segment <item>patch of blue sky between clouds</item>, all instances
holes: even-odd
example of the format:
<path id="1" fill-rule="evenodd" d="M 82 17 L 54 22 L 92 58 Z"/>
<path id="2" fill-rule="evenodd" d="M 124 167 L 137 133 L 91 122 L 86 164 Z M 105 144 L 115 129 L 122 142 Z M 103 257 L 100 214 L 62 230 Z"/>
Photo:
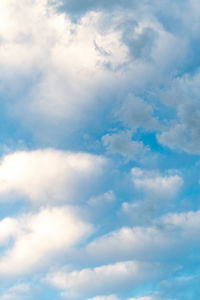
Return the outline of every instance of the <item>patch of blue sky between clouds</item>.
<path id="1" fill-rule="evenodd" d="M 199 174 L 200 162 L 200 100 L 199 87 L 200 79 L 199 64 L 200 5 L 198 0 L 154 1 L 52 0 L 1 0 L 0 5 L 0 227 L 0 300 L 52 300 L 195 300 L 199 298 L 199 248 L 200 212 L 199 208 L 200 178 Z"/>

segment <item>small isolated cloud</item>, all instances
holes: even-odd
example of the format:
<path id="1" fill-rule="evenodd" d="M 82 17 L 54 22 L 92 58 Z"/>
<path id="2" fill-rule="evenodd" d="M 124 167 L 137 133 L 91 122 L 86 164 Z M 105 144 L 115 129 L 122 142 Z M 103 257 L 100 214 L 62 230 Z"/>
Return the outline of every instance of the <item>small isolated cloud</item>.
<path id="1" fill-rule="evenodd" d="M 137 161 L 144 158 L 144 156 L 148 154 L 150 151 L 149 147 L 144 145 L 143 142 L 139 141 L 132 140 L 132 133 L 129 131 L 120 131 L 120 132 L 112 134 L 106 134 L 106 135 L 102 137 L 102 140 L 104 145 L 110 153 L 115 154 L 119 154 L 123 156 L 128 160 L 135 160 Z"/>
<path id="2" fill-rule="evenodd" d="M 100 156 L 83 153 L 77 153 L 48 149 L 42 150 L 17 152 L 4 156 L 0 164 L 0 195 L 2 196 L 11 193 L 15 193 L 24 196 L 35 203 L 50 202 L 61 202 L 59 201 L 74 202 L 79 196 L 84 197 L 84 193 L 87 193 L 89 187 L 91 188 L 96 179 L 101 175 L 106 164 L 106 160 Z"/>
<path id="3" fill-rule="evenodd" d="M 168 126 L 161 133 L 157 133 L 157 138 L 160 143 L 164 146 L 166 146 L 176 152 L 185 152 L 189 154 L 199 154 L 200 144 L 200 137 L 199 132 L 200 128 L 199 121 L 200 115 L 199 94 L 200 75 L 199 68 L 191 74 L 186 74 L 173 80 L 173 81 L 167 88 L 167 90 L 160 90 L 160 98 L 163 103 L 173 111 L 173 113 L 168 123 Z"/>
<path id="4" fill-rule="evenodd" d="M 148 103 L 143 100 L 143 99 L 130 94 L 127 98 L 123 103 L 121 110 L 119 112 L 119 118 L 128 126 L 133 130 L 135 130 L 139 128 L 142 128 L 147 131 L 153 131 L 159 129 L 160 127 L 158 119 L 154 116 L 154 108 Z"/>
<path id="5" fill-rule="evenodd" d="M 91 197 L 87 202 L 87 204 L 91 207 L 96 208 L 100 208 L 106 206 L 110 204 L 112 205 L 115 201 L 116 200 L 114 192 L 111 190 L 109 191 L 108 191 L 101 195 L 95 197 Z"/>
<path id="6" fill-rule="evenodd" d="M 176 196 L 180 189 L 183 184 L 183 180 L 178 174 L 170 175 L 171 174 L 163 176 L 156 171 L 153 171 L 143 170 L 139 168 L 133 168 L 131 172 L 134 186 L 137 190 L 141 190 L 145 192 L 149 197 L 154 196 L 164 198 L 172 198 Z"/>
<path id="7" fill-rule="evenodd" d="M 167 130 L 163 131 L 162 133 L 157 135 L 158 140 L 162 145 L 167 146 L 173 150 L 177 150 L 178 149 L 185 152 L 192 154 L 200 154 L 200 134 L 199 136 L 200 128 L 199 120 L 200 118 L 200 111 L 199 104 L 193 101 L 189 101 L 185 104 L 183 100 L 183 104 L 179 104 L 177 108 L 178 112 L 178 119 L 173 121 Z"/>
<path id="8" fill-rule="evenodd" d="M 27 273 L 45 266 L 48 267 L 53 258 L 58 259 L 57 255 L 67 250 L 74 245 L 90 234 L 92 230 L 92 226 L 86 222 L 83 221 L 80 216 L 76 214 L 73 210 L 67 207 L 55 207 L 51 208 L 43 208 L 37 213 L 24 215 L 12 221 L 15 225 L 15 230 L 10 235 L 9 226 L 7 229 L 7 236 L 12 236 L 12 243 L 7 246 L 4 253 L 0 259 L 0 276 L 15 276 L 21 274 Z M 0 232 L 1 230 L 1 226 L 4 226 L 5 220 L 0 222 Z"/>

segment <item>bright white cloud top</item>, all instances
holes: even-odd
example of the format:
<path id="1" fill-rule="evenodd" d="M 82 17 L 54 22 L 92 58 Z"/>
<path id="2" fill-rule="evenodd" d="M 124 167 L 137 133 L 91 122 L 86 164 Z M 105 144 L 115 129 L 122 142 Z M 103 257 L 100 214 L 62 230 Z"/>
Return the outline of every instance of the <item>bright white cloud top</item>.
<path id="1" fill-rule="evenodd" d="M 85 236 L 92 232 L 92 226 L 84 222 L 69 209 L 64 207 L 52 207 L 50 208 L 41 209 L 37 214 L 33 215 L 28 214 L 23 216 L 17 220 L 8 220 L 12 223 L 5 226 L 6 220 L 2 220 L 0 226 L 6 231 L 7 229 L 7 238 L 12 238 L 14 242 L 13 246 L 7 250 L 7 251 L 0 261 L 0 274 L 7 275 L 18 275 L 25 272 L 29 272 L 33 269 L 37 269 L 51 262 L 52 256 L 55 257 L 79 241 Z M 11 225 L 15 225 L 12 232 L 13 236 L 11 237 L 10 227 Z"/>
<path id="2" fill-rule="evenodd" d="M 106 165 L 106 159 L 100 156 L 83 153 L 75 153 L 50 149 L 46 149 L 44 150 L 15 152 L 4 157 L 0 165 L 0 180 L 1 184 L 0 191 L 5 198 L 5 194 L 12 193 L 20 194 L 35 202 L 52 202 L 56 203 L 61 201 L 72 202 L 79 197 L 87 193 L 87 190 L 92 188 L 92 184 L 102 175 L 103 169 Z"/>
<path id="3" fill-rule="evenodd" d="M 199 259 L 200 243 L 199 171 L 200 163 L 200 95 L 199 91 L 200 77 L 199 65 L 200 5 L 197 0 L 154 1 L 116 0 L 20 0 L 1 0 L 0 5 L 0 222 L 0 300 L 63 300 L 197 300 L 200 295 Z"/>

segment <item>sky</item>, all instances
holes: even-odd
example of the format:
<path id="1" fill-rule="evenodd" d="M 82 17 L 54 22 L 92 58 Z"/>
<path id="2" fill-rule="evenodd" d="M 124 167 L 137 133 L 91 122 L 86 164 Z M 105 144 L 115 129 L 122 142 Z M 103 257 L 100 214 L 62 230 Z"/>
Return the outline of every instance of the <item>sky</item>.
<path id="1" fill-rule="evenodd" d="M 0 7 L 0 300 L 195 300 L 200 298 L 200 120 L 200 2 L 196 0 L 106 0 L 0 0 Z"/>

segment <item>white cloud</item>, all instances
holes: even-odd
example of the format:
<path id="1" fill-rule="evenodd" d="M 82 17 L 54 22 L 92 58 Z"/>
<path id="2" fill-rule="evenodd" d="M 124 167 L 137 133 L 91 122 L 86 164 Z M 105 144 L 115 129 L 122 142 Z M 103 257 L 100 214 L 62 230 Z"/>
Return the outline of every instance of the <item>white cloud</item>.
<path id="1" fill-rule="evenodd" d="M 98 197 L 91 197 L 87 202 L 89 206 L 94 208 L 97 207 L 95 208 L 100 208 L 106 206 L 110 204 L 112 205 L 115 201 L 116 200 L 114 192 L 111 190 L 110 190 L 106 192 L 102 195 L 96 196 Z"/>
<path id="2" fill-rule="evenodd" d="M 116 153 L 120 154 L 129 160 L 135 160 L 137 161 L 141 159 L 150 152 L 150 148 L 146 146 L 142 143 L 144 142 L 132 140 L 132 133 L 129 131 L 120 131 L 120 132 L 112 134 L 106 134 L 106 135 L 102 137 L 102 140 L 104 145 L 110 153 Z"/>
<path id="3" fill-rule="evenodd" d="M 114 295 L 110 295 L 108 296 L 98 296 L 91 298 L 86 299 L 88 300 L 118 300 L 120 299 L 116 296 Z"/>
<path id="4" fill-rule="evenodd" d="M 3 244 L 4 244 L 10 240 L 10 239 L 15 237 L 15 236 L 18 232 L 18 224 L 16 220 L 8 217 L 7 217 L 0 221 L 0 245 Z"/>
<path id="5" fill-rule="evenodd" d="M 113 74 L 103 64 L 109 64 L 114 68 L 128 59 L 126 57 L 128 52 L 127 47 L 120 42 L 121 35 L 119 30 L 115 30 L 113 21 L 110 22 L 108 30 L 103 26 L 105 19 L 110 20 L 102 12 L 90 12 L 85 16 L 76 24 L 71 22 L 67 14 L 60 13 L 50 5 L 48 1 L 29 1 L 23 0 L 19 4 L 12 0 L 6 1 L 2 0 L 0 6 L 1 15 L 0 32 L 1 36 L 0 65 L 4 75 L 2 79 L 5 84 L 11 78 L 13 83 L 10 90 L 14 92 L 23 89 L 25 75 L 27 81 L 31 80 L 31 87 L 27 89 L 21 100 L 15 100 L 12 104 L 12 111 L 25 119 L 24 111 L 26 111 L 28 122 L 31 115 L 38 119 L 55 119 L 59 120 L 64 119 L 74 122 L 74 116 L 78 121 L 89 110 L 95 101 L 95 96 L 100 94 L 102 84 L 107 92 L 119 79 L 118 75 Z M 84 118 L 88 118 L 88 114 Z"/>
<path id="6" fill-rule="evenodd" d="M 157 134 L 158 143 L 159 142 L 163 145 L 168 147 L 173 150 L 177 151 L 182 151 L 186 152 L 190 154 L 199 154 L 200 141 L 199 134 L 199 119 L 200 115 L 199 96 L 198 89 L 200 82 L 200 73 L 198 69 L 194 74 L 187 74 L 177 78 L 173 80 L 169 87 L 165 90 L 160 90 L 160 98 L 163 103 L 170 108 L 173 113 L 172 117 L 168 121 L 168 125 L 163 132 Z"/>
<path id="7" fill-rule="evenodd" d="M 187 72 L 196 74 L 199 66 L 199 4 L 197 0 L 170 1 L 102 0 L 63 0 L 68 8 L 73 6 L 78 11 L 88 12 L 73 19 L 68 10 L 64 13 L 49 4 L 60 0 L 0 0 L 0 87 L 2 130 L 2 140 L 8 135 L 11 140 L 20 136 L 35 147 L 33 137 L 25 134 L 29 128 L 42 138 L 48 131 L 48 145 L 56 145 L 55 139 L 50 139 L 51 135 L 62 136 L 61 148 L 66 144 L 73 148 L 85 149 L 86 145 L 79 141 L 84 139 L 82 132 L 88 136 L 87 145 L 101 136 L 108 151 L 121 154 L 130 160 L 135 160 L 147 168 L 155 164 L 148 155 L 148 149 L 145 145 L 149 137 L 149 132 L 160 131 L 157 141 L 173 149 L 180 149 L 188 153 L 199 154 L 200 141 L 199 79 L 188 85 L 190 92 L 182 98 L 187 88 L 180 91 L 173 106 L 178 114 L 159 103 L 159 87 L 165 91 L 174 79 Z M 150 210 L 153 198 L 159 215 L 164 212 L 158 202 L 165 203 L 177 196 L 183 184 L 183 180 L 178 172 L 164 173 L 133 168 L 127 183 L 125 176 L 127 166 L 120 165 L 120 169 L 112 171 L 113 178 L 104 178 L 106 189 L 100 191 L 101 179 L 107 164 L 105 158 L 95 155 L 46 149 L 35 151 L 21 151 L 4 156 L 0 163 L 0 199 L 3 216 L 7 212 L 28 209 L 19 202 L 10 205 L 9 197 L 32 202 L 28 207 L 35 210 L 42 204 L 57 205 L 61 203 L 83 203 L 82 212 L 91 218 L 99 230 L 85 251 L 84 244 L 74 250 L 75 246 L 91 232 L 91 226 L 69 207 L 41 207 L 40 211 L 14 218 L 8 217 L 0 221 L 0 275 L 3 281 L 5 275 L 20 275 L 45 266 L 48 270 L 62 258 L 65 263 L 75 263 L 77 271 L 61 272 L 64 292 L 75 295 L 81 292 L 94 300 L 117 300 L 118 296 L 111 294 L 124 288 L 130 284 L 130 290 L 142 276 L 141 283 L 147 273 L 149 283 L 154 272 L 147 268 L 152 264 L 128 261 L 134 259 L 149 261 L 160 259 L 176 261 L 182 254 L 186 266 L 189 255 L 193 259 L 198 251 L 193 251 L 194 244 L 199 251 L 199 211 L 167 215 L 152 221 Z M 117 211 L 124 200 L 123 210 L 142 221 L 144 209 L 149 218 L 148 223 L 135 227 L 124 227 L 98 239 L 97 235 L 120 227 L 123 222 Z M 23 298 L 23 288 L 15 286 L 7 291 L 3 298 Z M 166 126 L 168 119 L 175 117 L 174 121 L 164 128 L 159 124 L 164 115 Z M 129 203 L 132 192 L 142 198 Z M 134 300 L 151 300 L 157 297 L 145 296 Z M 133 139 L 132 135 L 136 129 L 139 142 Z M 135 191 L 129 191 L 131 177 Z M 194 207 L 197 201 L 192 198 L 189 206 Z M 152 148 L 159 151 L 151 138 Z M 118 111 L 118 120 L 111 117 Z M 110 130 L 116 126 L 115 133 L 110 135 Z M 103 149 L 97 141 L 98 152 Z M 9 119 L 18 116 L 18 121 Z M 116 180 L 122 181 L 117 187 Z M 145 156 L 145 161 L 141 161 L 141 156 Z M 94 285 L 94 295 L 90 294 Z M 166 167 L 167 161 L 161 164 Z M 95 11 L 87 11 L 92 7 Z M 100 267 L 102 263 L 108 264 Z M 46 142 L 42 139 L 43 146 Z"/>
<path id="8" fill-rule="evenodd" d="M 154 259 L 158 260 L 165 257 L 181 257 L 181 252 L 184 248 L 185 254 L 189 249 L 189 251 L 199 243 L 200 215 L 200 211 L 195 212 L 191 211 L 184 213 L 174 213 L 168 214 L 154 220 L 152 225 L 148 226 L 123 227 L 117 231 L 110 232 L 110 233 L 98 238 L 90 243 L 87 247 L 87 251 L 90 257 L 93 257 L 97 260 L 104 261 L 113 261 L 127 259 L 131 259 L 150 260 Z"/>
<path id="9" fill-rule="evenodd" d="M 148 296 L 136 297 L 125 299 L 128 300 L 178 300 L 174 298 L 172 299 L 171 297 L 170 299 L 163 296 L 159 296 L 158 294 L 160 293 L 156 293 L 151 296 Z"/>
<path id="10" fill-rule="evenodd" d="M 89 295 L 121 292 L 123 290 L 125 290 L 129 287 L 133 288 L 134 286 L 138 286 L 139 284 L 143 284 L 147 281 L 154 281 L 165 273 L 167 269 L 167 267 L 165 271 L 163 264 L 141 262 L 133 261 L 128 261 L 124 262 L 120 262 L 113 264 L 106 265 L 90 269 L 89 268 L 78 271 L 66 272 L 62 270 L 54 273 L 50 273 L 47 277 L 48 281 L 57 288 L 63 290 L 66 296 L 75 298 L 81 296 L 81 297 Z"/>
<path id="11" fill-rule="evenodd" d="M 83 153 L 76 153 L 61 151 L 50 149 L 46 149 L 42 150 L 17 152 L 4 156 L 0 164 L 0 195 L 14 192 L 25 196 L 36 203 L 47 202 L 57 202 L 61 201 L 72 202 L 80 196 L 84 197 L 84 193 L 87 193 L 88 187 L 92 188 L 92 183 L 101 175 L 106 164 L 106 160 L 100 156 Z"/>
<path id="12" fill-rule="evenodd" d="M 87 250 L 90 256 L 94 257 L 97 259 L 108 261 L 109 260 L 115 261 L 119 259 L 130 259 L 134 257 L 138 259 L 151 259 L 158 254 L 161 255 L 165 254 L 174 244 L 174 237 L 169 235 L 155 227 L 136 227 L 132 228 L 128 227 L 122 227 L 119 231 L 115 231 L 110 233 L 95 240 L 89 244 Z"/>
<path id="13" fill-rule="evenodd" d="M 114 295 L 110 295 L 108 296 L 99 296 L 92 298 L 86 300 L 119 300 L 121 299 Z M 161 298 L 159 298 L 156 296 L 144 296 L 144 297 L 128 298 L 125 300 L 161 300 Z"/>
<path id="14" fill-rule="evenodd" d="M 16 300 L 27 299 L 27 295 L 30 293 L 31 289 L 29 285 L 30 284 L 26 284 L 20 283 L 11 287 L 5 291 L 3 295 L 0 296 L 0 300 Z"/>
<path id="15" fill-rule="evenodd" d="M 149 296 L 144 296 L 144 297 L 130 298 L 126 300 L 154 300 L 157 298 Z"/>
<path id="16" fill-rule="evenodd" d="M 92 229 L 91 225 L 83 221 L 78 214 L 68 207 L 54 207 L 52 208 L 43 208 L 38 213 L 25 215 L 13 220 L 17 225 L 18 233 L 12 238 L 14 239 L 13 244 L 6 248 L 5 253 L 0 259 L 0 275 L 3 276 L 17 275 L 29 272 L 45 266 L 49 267 L 55 257 L 58 262 L 58 254 L 69 249 L 80 241 L 89 234 L 91 233 Z"/>
<path id="17" fill-rule="evenodd" d="M 183 179 L 177 174 L 168 175 L 164 176 L 160 174 L 156 171 L 153 171 L 143 170 L 139 168 L 133 168 L 131 172 L 133 180 L 134 186 L 135 188 L 139 190 L 144 190 L 150 197 L 151 195 L 167 198 L 172 198 L 176 196 L 180 189 L 183 184 Z"/>
<path id="18" fill-rule="evenodd" d="M 184 101 L 178 105 L 177 109 L 178 115 L 178 119 L 171 122 L 169 128 L 157 136 L 159 142 L 164 145 L 174 150 L 179 149 L 188 153 L 195 154 L 199 154 L 199 147 L 200 143 L 199 132 L 200 128 L 199 124 L 200 112 L 199 104 L 195 101 L 189 99 L 188 103 Z"/>
<path id="19" fill-rule="evenodd" d="M 168 205 L 169 205 L 168 201 L 162 202 L 154 198 L 149 198 L 142 200 L 138 200 L 131 202 L 123 202 L 121 206 L 120 213 L 120 214 L 127 222 L 127 217 L 129 221 L 130 220 L 131 224 L 136 226 L 141 225 L 145 226 L 143 225 L 151 224 L 152 220 L 157 214 L 159 215 L 161 210 L 164 208 L 165 210 Z"/>
<path id="20" fill-rule="evenodd" d="M 131 94 L 127 97 L 127 98 L 123 103 L 122 107 L 119 112 L 119 116 L 122 121 L 132 129 L 135 130 L 138 128 L 142 128 L 148 131 L 153 131 L 160 128 L 160 125 L 158 120 L 154 115 L 154 110 L 153 106 L 146 102 L 142 99 Z"/>
<path id="21" fill-rule="evenodd" d="M 79 124 L 79 128 L 85 124 L 79 120 L 87 122 L 95 119 L 94 114 L 100 113 L 103 106 L 103 112 L 110 107 L 111 102 L 119 98 L 127 98 L 127 92 L 142 90 L 147 85 L 155 85 L 165 81 L 169 76 L 167 70 L 171 68 L 176 68 L 178 62 L 183 59 L 184 51 L 180 39 L 165 30 L 162 25 L 151 16 L 152 11 L 147 12 L 143 6 L 145 14 L 132 11 L 127 14 L 127 10 L 114 10 L 112 14 L 101 10 L 89 12 L 84 15 L 75 23 L 70 20 L 70 16 L 66 13 L 59 11 L 46 0 L 29 1 L 23 0 L 19 4 L 12 0 L 2 0 L 0 6 L 0 33 L 1 37 L 0 60 L 0 65 L 2 72 L 2 87 L 5 88 L 9 82 L 9 96 L 12 100 L 9 107 L 12 113 L 28 124 L 32 121 L 36 125 L 40 122 L 44 124 L 56 124 L 64 120 L 69 122 L 66 130 L 72 125 Z M 133 127 L 142 125 L 146 130 L 158 128 L 158 121 L 153 115 L 153 108 L 141 99 L 131 95 L 124 110 L 125 116 L 125 122 L 129 120 Z M 36 129 L 32 125 L 32 130 Z"/>
<path id="22" fill-rule="evenodd" d="M 160 223 L 166 225 L 164 226 L 171 225 L 181 228 L 184 230 L 188 231 L 192 230 L 195 236 L 198 229 L 200 226 L 200 211 L 195 211 L 197 212 L 191 211 L 187 211 L 189 212 L 181 213 L 170 213 L 163 216 L 157 220 L 158 225 Z M 191 237 L 193 236 L 192 234 Z"/>

